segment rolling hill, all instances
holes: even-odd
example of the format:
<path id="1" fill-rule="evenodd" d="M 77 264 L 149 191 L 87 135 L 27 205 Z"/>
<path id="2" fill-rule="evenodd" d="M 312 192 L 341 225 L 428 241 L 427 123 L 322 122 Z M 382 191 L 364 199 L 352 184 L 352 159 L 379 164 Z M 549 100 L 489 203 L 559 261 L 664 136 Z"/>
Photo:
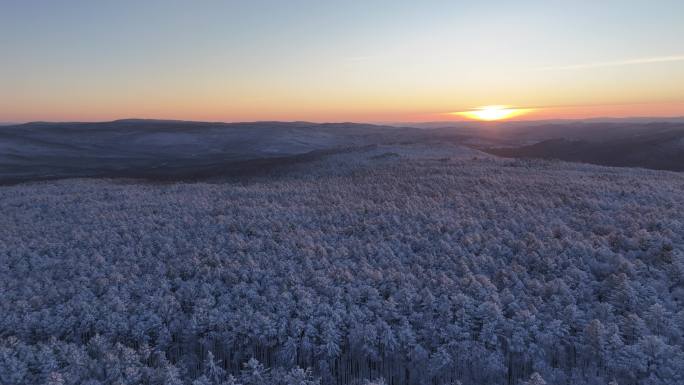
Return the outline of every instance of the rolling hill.
<path id="1" fill-rule="evenodd" d="M 490 148 L 485 151 L 496 155 L 506 157 L 556 159 L 568 161 L 588 163 L 611 166 L 628 167 L 638 167 L 676 171 L 684 171 L 684 125 L 661 125 L 651 126 L 645 128 L 641 127 L 637 130 L 627 131 L 590 132 L 572 135 L 572 131 L 560 138 L 544 140 L 534 144 L 517 147 L 501 148 Z"/>
<path id="2" fill-rule="evenodd" d="M 274 162 L 293 161 L 289 158 L 307 154 L 367 145 L 412 140 L 421 133 L 416 129 L 387 127 L 353 123 L 321 124 L 302 122 L 217 123 L 128 119 L 101 123 L 49 123 L 37 122 L 0 128 L 0 184 L 33 180 L 75 177 L 143 177 L 155 179 L 171 179 L 217 175 L 266 165 L 271 158 Z"/>

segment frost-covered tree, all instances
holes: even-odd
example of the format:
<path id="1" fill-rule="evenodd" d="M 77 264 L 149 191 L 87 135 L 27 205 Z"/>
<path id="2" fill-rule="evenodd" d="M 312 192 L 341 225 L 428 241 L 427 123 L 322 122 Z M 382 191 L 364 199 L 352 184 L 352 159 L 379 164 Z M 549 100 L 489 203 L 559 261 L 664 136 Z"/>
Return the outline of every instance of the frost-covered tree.
<path id="1" fill-rule="evenodd" d="M 436 162 L 431 149 L 391 146 L 400 157 L 372 158 L 387 149 L 375 148 L 335 155 L 314 162 L 293 165 L 280 174 L 210 183 L 149 184 L 104 180 L 75 180 L 0 187 L 0 385 L 9 384 L 204 384 L 349 385 L 381 378 L 389 385 L 452 384 L 513 385 L 533 381 L 564 385 L 594 385 L 616 381 L 619 385 L 684 384 L 684 253 L 684 176 L 673 173 L 538 161 L 457 158 Z"/>

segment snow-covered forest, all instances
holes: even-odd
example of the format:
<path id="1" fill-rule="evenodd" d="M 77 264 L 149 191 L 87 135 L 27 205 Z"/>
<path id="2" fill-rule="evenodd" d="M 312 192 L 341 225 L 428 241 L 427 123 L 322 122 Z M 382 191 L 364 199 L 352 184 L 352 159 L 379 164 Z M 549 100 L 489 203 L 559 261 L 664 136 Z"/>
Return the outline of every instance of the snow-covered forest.
<path id="1" fill-rule="evenodd" d="M 79 384 L 249 385 L 362 384 L 366 381 L 396 385 L 423 384 L 574 384 L 684 384 L 684 175 L 669 172 L 611 168 L 557 162 L 496 159 L 452 148 L 434 149 L 384 146 L 290 167 L 281 173 L 225 182 L 151 184 L 121 180 L 69 180 L 0 187 L 0 385 Z"/>

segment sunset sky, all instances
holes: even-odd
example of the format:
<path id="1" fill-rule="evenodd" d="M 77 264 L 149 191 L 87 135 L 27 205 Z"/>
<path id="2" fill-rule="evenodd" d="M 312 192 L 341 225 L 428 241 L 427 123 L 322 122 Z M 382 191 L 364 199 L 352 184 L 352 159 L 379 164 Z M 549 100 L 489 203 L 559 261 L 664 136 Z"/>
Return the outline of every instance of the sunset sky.
<path id="1" fill-rule="evenodd" d="M 279 120 L 399 122 L 465 119 L 464 113 L 483 106 L 502 105 L 526 110 L 515 119 L 657 116 L 684 116 L 684 0 L 476 1 L 170 1 L 68 1 L 0 0 L 0 122 L 18 122 L 38 120 L 77 121 L 107 120 L 132 117 L 224 121 Z"/>

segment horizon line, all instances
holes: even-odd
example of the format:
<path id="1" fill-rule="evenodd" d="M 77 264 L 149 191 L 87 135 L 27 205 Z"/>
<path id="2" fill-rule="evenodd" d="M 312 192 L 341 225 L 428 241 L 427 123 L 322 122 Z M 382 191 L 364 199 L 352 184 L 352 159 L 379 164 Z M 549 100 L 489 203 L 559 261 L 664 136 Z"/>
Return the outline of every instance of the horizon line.
<path id="1" fill-rule="evenodd" d="M 47 124 L 113 123 L 126 121 L 159 122 L 227 124 L 262 123 L 296 123 L 319 124 L 361 124 L 382 125 L 405 124 L 448 123 L 477 123 L 481 124 L 504 123 L 526 123 L 556 121 L 585 121 L 608 120 L 648 120 L 652 123 L 665 120 L 676 120 L 680 119 L 684 120 L 684 115 L 668 116 L 658 116 L 637 115 L 625 117 L 616 117 L 606 116 L 579 118 L 553 118 L 531 119 L 510 119 L 494 121 L 482 121 L 470 119 L 434 120 L 412 121 L 361 121 L 344 120 L 334 121 L 284 120 L 242 120 L 230 121 L 208 120 L 196 120 L 153 118 L 122 118 L 102 120 L 66 120 L 62 121 L 58 120 L 42 120 L 15 122 L 0 122 L 0 126 L 13 126 L 42 123 Z"/>

